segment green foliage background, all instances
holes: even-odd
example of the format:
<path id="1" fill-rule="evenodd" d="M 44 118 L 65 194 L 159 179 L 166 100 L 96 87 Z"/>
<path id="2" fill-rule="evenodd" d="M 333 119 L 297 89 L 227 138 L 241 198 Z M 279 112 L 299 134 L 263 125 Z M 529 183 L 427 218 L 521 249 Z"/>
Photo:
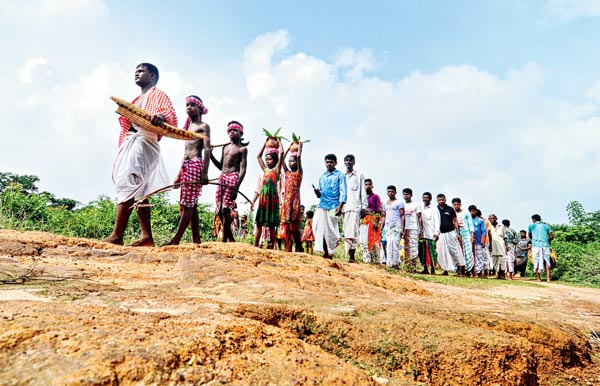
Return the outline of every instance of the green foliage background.
<path id="1" fill-rule="evenodd" d="M 38 193 L 35 184 L 40 180 L 34 176 L 19 176 L 8 173 L 0 173 L 0 228 L 50 232 L 66 236 L 102 239 L 110 235 L 116 216 L 116 203 L 107 196 L 102 196 L 86 205 L 82 205 L 75 200 L 55 197 L 48 192 Z M 157 195 L 150 198 L 152 206 L 152 226 L 155 243 L 159 245 L 168 242 L 175 233 L 179 220 L 179 206 L 168 201 L 165 195 Z M 214 211 L 211 205 L 198 204 L 201 228 L 201 240 L 206 241 L 213 240 L 212 229 Z M 140 231 L 138 222 L 134 212 L 130 218 L 125 235 L 125 244 L 131 243 L 139 238 Z M 189 227 L 181 242 L 191 242 L 191 235 Z M 252 228 L 248 233 L 252 236 Z M 253 241 L 248 237 L 248 242 Z"/>
<path id="2" fill-rule="evenodd" d="M 37 185 L 39 177 L 27 175 L 23 176 L 0 172 L 0 228 L 51 232 L 59 235 L 97 239 L 105 238 L 111 233 L 116 214 L 116 203 L 107 196 L 101 196 L 96 200 L 85 205 L 68 198 L 58 198 L 47 192 L 38 193 Z M 573 200 L 566 208 L 570 224 L 551 225 L 553 229 L 554 239 L 552 246 L 558 257 L 557 267 L 552 271 L 552 279 L 574 284 L 600 287 L 600 210 L 595 212 L 587 212 L 579 202 Z M 165 195 L 151 197 L 153 232 L 156 244 L 160 245 L 169 241 L 177 229 L 179 218 L 179 205 L 168 202 Z M 202 241 L 214 240 L 212 230 L 214 211 L 211 205 L 199 204 Z M 125 235 L 125 244 L 133 242 L 139 237 L 140 231 L 136 216 L 132 214 Z M 245 239 L 240 241 L 253 243 L 253 221 L 251 213 L 248 213 L 248 233 Z M 192 242 L 189 228 L 181 242 Z M 531 263 L 528 268 L 528 274 L 532 275 Z"/>

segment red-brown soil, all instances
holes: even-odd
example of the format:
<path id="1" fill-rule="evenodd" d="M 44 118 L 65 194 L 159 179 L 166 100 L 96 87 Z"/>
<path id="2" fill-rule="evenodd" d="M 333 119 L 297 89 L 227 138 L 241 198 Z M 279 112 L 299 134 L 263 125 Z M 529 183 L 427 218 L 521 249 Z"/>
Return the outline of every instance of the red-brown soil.
<path id="1" fill-rule="evenodd" d="M 45 233 L 0 230 L 0 279 L 8 284 L 0 284 L 0 385 L 491 385 L 600 385 L 600 346 L 589 332 L 600 330 L 600 290 L 555 284 L 521 285 L 473 278 L 467 287 L 426 282 L 374 266 L 325 260 L 316 256 L 261 250 L 246 244 L 211 243 L 155 248 L 118 247 L 93 240 L 61 237 Z"/>

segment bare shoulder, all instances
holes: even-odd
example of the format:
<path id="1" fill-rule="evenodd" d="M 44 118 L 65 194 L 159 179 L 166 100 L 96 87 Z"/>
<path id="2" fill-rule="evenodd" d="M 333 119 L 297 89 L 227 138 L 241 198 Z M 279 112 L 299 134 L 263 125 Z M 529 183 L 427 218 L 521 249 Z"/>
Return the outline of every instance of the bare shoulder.
<path id="1" fill-rule="evenodd" d="M 202 123 L 195 125 L 193 125 L 193 127 L 192 131 L 198 133 L 206 133 L 206 134 L 210 133 L 210 126 L 206 123 L 202 122 Z"/>

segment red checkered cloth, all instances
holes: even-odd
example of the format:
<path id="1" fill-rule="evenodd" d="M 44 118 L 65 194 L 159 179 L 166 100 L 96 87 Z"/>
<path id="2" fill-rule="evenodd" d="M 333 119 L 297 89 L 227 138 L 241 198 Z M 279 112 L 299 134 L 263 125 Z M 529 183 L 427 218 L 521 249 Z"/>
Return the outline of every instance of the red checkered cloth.
<path id="1" fill-rule="evenodd" d="M 222 186 L 218 186 L 216 194 L 216 204 L 217 210 L 224 208 L 233 208 L 235 204 L 235 200 L 231 200 L 231 196 L 234 191 L 233 189 Z M 239 172 L 235 172 L 231 173 L 222 173 L 219 177 L 219 183 L 232 187 L 235 187 L 239 178 Z"/>
<path id="2" fill-rule="evenodd" d="M 183 160 L 180 176 L 180 182 L 190 182 L 199 181 L 202 175 L 204 167 L 203 159 L 199 158 L 195 158 L 190 160 Z M 198 183 L 196 184 L 189 184 L 181 185 L 180 198 L 180 205 L 187 207 L 194 207 L 197 203 L 197 201 L 202 192 L 202 185 Z"/>
<path id="3" fill-rule="evenodd" d="M 168 96 L 162 91 L 154 87 L 148 91 L 146 96 L 139 107 L 143 109 L 152 115 L 161 114 L 165 117 L 166 122 L 176 127 L 178 123 L 176 112 Z M 128 131 L 132 125 L 128 119 L 120 115 L 119 119 L 119 123 L 121 127 L 118 144 L 120 147 L 126 136 Z M 136 104 L 141 95 L 132 100 L 132 104 Z M 159 140 L 163 137 L 159 134 L 158 139 Z"/>

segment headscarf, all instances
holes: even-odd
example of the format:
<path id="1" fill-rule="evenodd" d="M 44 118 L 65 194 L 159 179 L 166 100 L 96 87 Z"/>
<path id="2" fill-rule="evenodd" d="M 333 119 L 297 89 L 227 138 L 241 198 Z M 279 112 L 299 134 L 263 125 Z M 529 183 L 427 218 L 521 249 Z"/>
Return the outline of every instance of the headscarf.
<path id="1" fill-rule="evenodd" d="M 274 153 L 278 153 L 279 151 L 279 149 L 275 147 L 267 147 L 266 150 L 266 155 L 272 154 Z"/>
<path id="2" fill-rule="evenodd" d="M 243 134 L 243 126 L 240 124 L 236 122 L 230 122 L 228 125 L 227 129 L 227 133 L 228 133 L 232 130 L 237 130 L 241 133 Z"/>
<path id="3" fill-rule="evenodd" d="M 192 95 L 187 97 L 186 98 L 186 104 L 189 103 L 198 106 L 201 115 L 207 114 L 208 110 L 204 105 L 201 99 L 198 97 Z M 191 123 L 191 120 L 189 116 L 188 117 L 184 125 L 183 129 L 186 130 L 188 129 Z"/>

